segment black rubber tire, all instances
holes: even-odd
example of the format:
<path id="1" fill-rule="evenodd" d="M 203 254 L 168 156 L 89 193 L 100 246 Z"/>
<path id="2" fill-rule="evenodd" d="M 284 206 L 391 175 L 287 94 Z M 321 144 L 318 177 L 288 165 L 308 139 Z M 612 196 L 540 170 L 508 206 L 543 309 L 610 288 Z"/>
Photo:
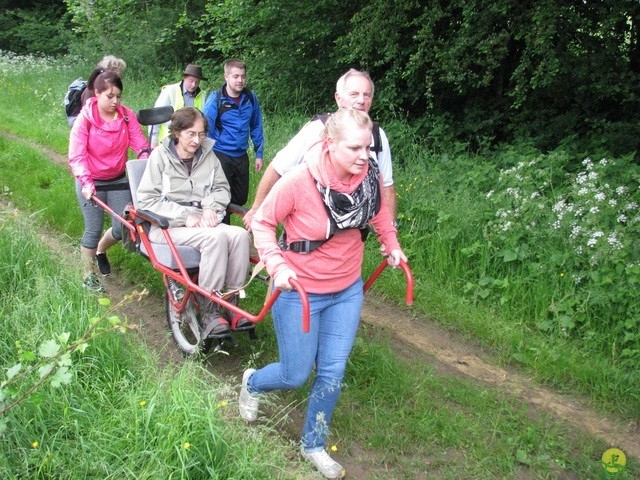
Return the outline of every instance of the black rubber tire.
<path id="1" fill-rule="evenodd" d="M 181 314 L 178 315 L 170 302 L 168 297 L 171 293 L 167 290 L 165 299 L 166 305 L 166 314 L 167 320 L 172 336 L 180 351 L 186 356 L 192 356 L 196 355 L 201 351 L 203 342 L 199 340 L 199 335 L 194 334 L 192 328 L 198 328 L 196 312 L 195 308 L 191 299 Z"/>

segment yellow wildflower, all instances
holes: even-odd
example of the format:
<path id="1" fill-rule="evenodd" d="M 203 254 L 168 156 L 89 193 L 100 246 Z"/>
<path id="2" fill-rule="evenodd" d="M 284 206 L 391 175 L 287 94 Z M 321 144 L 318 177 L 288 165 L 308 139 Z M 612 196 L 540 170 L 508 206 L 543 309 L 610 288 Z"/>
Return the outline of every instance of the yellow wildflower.
<path id="1" fill-rule="evenodd" d="M 338 448 L 336 445 L 332 445 L 330 448 L 332 452 L 337 452 Z"/>
<path id="2" fill-rule="evenodd" d="M 37 448 L 39 445 L 40 444 L 36 441 L 35 441 L 31 444 L 32 448 Z"/>
<path id="3" fill-rule="evenodd" d="M 139 405 L 143 407 L 144 406 L 146 405 L 146 401 L 143 400 L 139 402 Z"/>
<path id="4" fill-rule="evenodd" d="M 184 445 L 184 449 L 189 449 L 190 447 L 191 446 L 189 442 L 185 442 Z"/>

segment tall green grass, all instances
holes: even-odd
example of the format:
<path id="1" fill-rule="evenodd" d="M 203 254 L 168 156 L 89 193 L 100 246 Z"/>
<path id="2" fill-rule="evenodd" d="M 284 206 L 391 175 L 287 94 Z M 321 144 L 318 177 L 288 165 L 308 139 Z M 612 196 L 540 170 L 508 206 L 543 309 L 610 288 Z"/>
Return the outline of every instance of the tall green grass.
<path id="1" fill-rule="evenodd" d="M 235 386 L 224 383 L 196 362 L 159 367 L 157 357 L 150 351 L 140 348 L 137 340 L 129 334 L 110 332 L 90 342 L 85 352 L 73 354 L 74 378 L 70 385 L 55 389 L 46 384 L 25 401 L 6 414 L 7 428 L 0 443 L 0 477 L 4 479 L 40 478 L 74 479 L 83 478 L 216 478 L 297 478 L 288 470 L 287 445 L 267 439 L 271 429 L 252 430 L 236 416 Z M 0 309 L 0 360 L 3 381 L 6 370 L 17 363 L 22 352 L 37 351 L 40 344 L 65 332 L 76 339 L 92 324 L 90 319 L 104 314 L 95 297 L 82 288 L 75 279 L 78 268 L 70 268 L 35 235 L 26 219 L 8 220 L 4 210 L 1 218 L 4 228 L 0 238 Z"/>

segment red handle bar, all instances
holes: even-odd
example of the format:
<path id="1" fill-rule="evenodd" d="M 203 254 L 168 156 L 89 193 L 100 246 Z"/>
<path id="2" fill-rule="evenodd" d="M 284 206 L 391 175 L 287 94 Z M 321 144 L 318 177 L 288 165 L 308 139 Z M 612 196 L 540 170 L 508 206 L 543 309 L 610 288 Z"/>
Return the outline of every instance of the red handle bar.
<path id="1" fill-rule="evenodd" d="M 120 222 L 134 234 L 135 234 L 135 228 L 132 223 L 128 221 L 102 201 L 95 195 L 92 195 L 90 199 L 92 201 L 98 206 L 104 210 L 108 213 L 115 216 Z"/>
<path id="2" fill-rule="evenodd" d="M 310 329 L 310 308 L 308 298 L 305 290 L 301 283 L 294 279 L 289 279 L 290 284 L 292 285 L 299 294 L 302 306 L 302 314 L 303 332 L 308 333 Z"/>
<path id="3" fill-rule="evenodd" d="M 407 263 L 401 260 L 399 266 L 403 270 L 405 274 L 407 284 L 406 299 L 406 303 L 409 307 L 413 302 L 413 292 L 414 282 L 412 272 Z M 387 259 L 383 259 L 381 263 L 368 279 L 363 288 L 364 292 L 368 290 L 384 269 L 389 265 Z"/>

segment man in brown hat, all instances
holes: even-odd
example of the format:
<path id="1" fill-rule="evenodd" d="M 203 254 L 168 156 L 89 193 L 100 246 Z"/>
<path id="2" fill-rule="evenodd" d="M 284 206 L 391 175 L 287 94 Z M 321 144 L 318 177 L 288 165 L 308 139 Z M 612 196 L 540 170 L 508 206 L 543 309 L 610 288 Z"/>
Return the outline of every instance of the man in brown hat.
<path id="1" fill-rule="evenodd" d="M 153 107 L 172 106 L 175 111 L 185 106 L 189 106 L 197 108 L 202 111 L 206 98 L 206 94 L 199 86 L 201 80 L 208 81 L 203 75 L 201 67 L 190 63 L 185 69 L 183 75 L 183 80 L 178 83 L 163 86 L 160 94 Z M 168 136 L 169 121 L 159 126 L 150 126 L 151 146 L 154 149 L 164 137 Z"/>

